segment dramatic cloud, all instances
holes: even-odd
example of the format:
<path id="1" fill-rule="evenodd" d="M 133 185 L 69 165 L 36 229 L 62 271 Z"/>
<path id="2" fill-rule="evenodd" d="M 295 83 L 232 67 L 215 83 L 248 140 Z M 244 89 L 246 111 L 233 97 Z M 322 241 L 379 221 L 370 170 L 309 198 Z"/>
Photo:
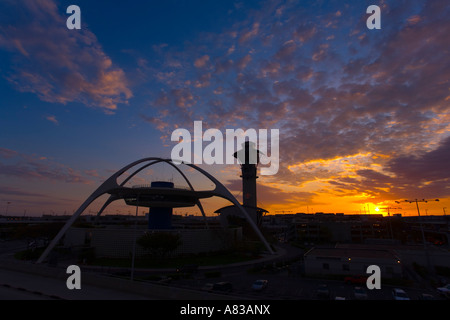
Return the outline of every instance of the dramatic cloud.
<path id="1" fill-rule="evenodd" d="M 16 157 L 18 154 L 18 152 L 16 151 L 4 148 L 0 148 L 0 157 L 6 159 Z"/>
<path id="2" fill-rule="evenodd" d="M 47 159 L 48 158 L 24 154 L 11 150 L 2 148 L 0 151 L 0 176 L 13 177 L 28 180 L 60 181 L 61 182 L 74 183 L 91 184 L 93 181 L 87 178 L 81 173 L 67 166 Z"/>
<path id="3" fill-rule="evenodd" d="M 6 187 L 0 186 L 0 195 L 15 196 L 24 197 L 22 196 L 29 197 L 45 197 L 45 195 L 43 194 L 31 192 L 24 191 L 19 189 L 10 187 Z"/>
<path id="4" fill-rule="evenodd" d="M 441 145 L 436 149 L 418 156 L 414 155 L 404 156 L 394 159 L 388 163 L 387 168 L 390 171 L 395 173 L 398 178 L 405 179 L 409 179 L 417 181 L 426 182 L 436 180 L 446 180 L 450 178 L 450 172 L 449 168 L 450 162 L 450 137 L 443 141 Z"/>
<path id="5" fill-rule="evenodd" d="M 202 68 L 206 66 L 209 62 L 210 57 L 207 55 L 206 55 L 202 57 L 197 59 L 194 63 L 194 66 L 197 68 Z"/>
<path id="6" fill-rule="evenodd" d="M 61 197 L 54 194 L 50 195 L 45 193 L 41 193 L 31 192 L 14 187 L 6 187 L 0 186 L 0 197 L 2 201 L 9 202 L 9 209 L 8 213 L 11 214 L 17 213 L 18 208 L 22 209 L 24 214 L 28 213 L 32 214 L 36 212 L 36 207 L 40 206 L 45 208 L 59 206 L 66 209 L 68 205 L 72 206 L 76 206 L 78 201 L 73 199 L 70 199 L 66 197 Z"/>
<path id="7" fill-rule="evenodd" d="M 153 106 L 172 110 L 161 119 L 165 126 L 155 120 L 149 121 L 167 134 L 175 127 L 191 128 L 193 120 L 203 120 L 208 127 L 223 128 L 280 128 L 280 170 L 275 177 L 265 177 L 265 183 L 277 181 L 288 186 L 317 181 L 337 189 L 331 193 L 354 192 L 356 185 L 340 184 L 351 174 L 359 191 L 391 197 L 386 190 L 397 182 L 401 184 L 396 195 L 407 194 L 417 185 L 412 176 L 419 178 L 425 190 L 444 186 L 440 170 L 447 165 L 443 151 L 432 153 L 449 132 L 449 99 L 448 83 L 450 68 L 448 61 L 450 24 L 450 7 L 446 4 L 431 2 L 409 5 L 403 1 L 385 3 L 382 14 L 397 23 L 384 25 L 381 32 L 369 32 L 365 25 L 366 16 L 364 8 L 357 15 L 349 5 L 325 15 L 314 14 L 315 6 L 307 9 L 296 7 L 295 3 L 281 4 L 276 1 L 266 1 L 260 11 L 250 12 L 247 19 L 220 34 L 208 35 L 184 51 L 185 61 L 194 61 L 194 68 L 183 62 L 183 79 L 174 87 L 169 86 L 163 89 Z M 343 159 L 352 163 L 354 155 L 364 155 L 364 162 L 346 166 L 340 162 L 339 170 L 326 167 L 335 163 L 333 159 Z M 312 163 L 307 171 L 294 170 L 303 163 Z M 407 159 L 412 166 L 401 166 Z M 364 189 L 361 183 L 372 183 Z M 426 153 L 425 159 L 416 155 Z M 447 193 L 445 186 L 439 193 Z M 433 166 L 432 170 L 425 170 L 427 166 Z M 207 86 L 199 86 L 206 80 Z"/>
<path id="8" fill-rule="evenodd" d="M 113 113 L 119 103 L 127 103 L 132 96 L 124 71 L 114 66 L 111 60 L 104 52 L 95 35 L 84 24 L 82 29 L 73 31 L 66 28 L 66 20 L 68 16 L 51 0 L 43 0 L 39 1 L 25 0 L 18 3 L 8 1 L 0 5 L 2 24 L 0 28 L 0 48 L 5 48 L 13 53 L 11 71 L 5 75 L 18 91 L 35 93 L 43 101 L 65 104 L 71 102 L 81 102 L 88 106 L 101 108 L 108 113 Z M 8 18 L 9 13 L 14 20 Z"/>
<path id="9" fill-rule="evenodd" d="M 258 205 L 266 208 L 276 206 L 281 206 L 292 205 L 297 206 L 309 204 L 313 203 L 312 200 L 316 193 L 294 191 L 290 192 L 286 191 L 281 188 L 271 186 L 262 184 L 258 184 L 257 188 L 258 196 Z M 226 186 L 228 189 L 238 194 L 238 199 L 242 200 L 242 181 L 240 180 L 232 180 L 227 183 Z"/>
<path id="10" fill-rule="evenodd" d="M 365 193 L 373 197 L 378 201 L 385 199 L 395 200 L 400 199 L 419 198 L 417 199 L 428 198 L 450 197 L 450 172 L 449 168 L 450 158 L 450 137 L 443 141 L 437 149 L 417 155 L 402 156 L 388 160 L 384 168 L 384 173 L 369 169 L 356 170 L 357 178 L 353 178 L 345 177 L 329 181 L 330 184 L 338 187 L 344 193 L 348 192 Z"/>
<path id="11" fill-rule="evenodd" d="M 134 8 L 111 6 L 109 15 L 93 22 L 87 15 L 80 30 L 67 30 L 65 8 L 59 8 L 54 0 L 3 1 L 0 5 L 0 45 L 5 62 L 1 65 L 4 84 L 26 93 L 17 98 L 14 91 L 7 96 L 11 105 L 32 105 L 32 99 L 65 104 L 77 102 L 112 113 L 122 104 L 130 104 L 110 121 L 104 121 L 103 113 L 80 121 L 93 139 L 81 147 L 74 145 L 77 154 L 95 151 L 92 158 L 101 159 L 110 150 L 117 150 L 114 161 L 127 161 L 122 157 L 165 154 L 177 143 L 169 140 L 175 128 L 185 128 L 192 132 L 194 121 L 203 121 L 203 129 L 280 129 L 279 173 L 258 178 L 259 199 L 265 199 L 273 207 L 325 203 L 331 208 L 337 202 L 344 207 L 357 202 L 395 200 L 401 198 L 448 197 L 448 157 L 450 122 L 449 62 L 450 6 L 444 1 L 388 0 L 380 2 L 382 13 L 382 30 L 370 30 L 366 27 L 367 3 L 356 1 L 349 3 L 333 0 L 327 2 L 268 0 L 226 4 L 226 10 L 206 10 L 213 18 L 203 20 L 198 14 L 202 11 L 190 3 L 179 17 L 172 8 L 151 10 L 152 4 L 142 4 L 142 13 L 164 18 L 142 20 Z M 25 177 L 51 181 L 86 182 L 97 176 L 95 171 L 77 171 L 53 161 L 24 156 L 26 146 L 20 143 L 16 150 L 0 149 L 0 175 L 11 177 Z M 78 135 L 80 129 L 71 125 L 70 113 L 45 110 L 36 115 L 58 125 L 44 127 L 47 135 Z M 230 181 L 230 173 L 217 165 L 207 169 L 221 180 Z M 146 135 L 148 126 L 161 132 L 161 144 L 157 145 Z M 14 117 L 32 114 L 31 106 L 24 115 L 18 113 L 19 107 L 5 116 Z M 229 186 L 235 191 L 241 191 L 241 185 L 232 181 Z M 90 10 L 102 6 L 94 3 L 84 5 Z M 123 28 L 114 24 L 123 15 Z M 6 125 L 4 130 L 23 136 Z M 89 28 L 89 21 L 96 29 L 96 36 Z M 45 152 L 52 159 L 56 159 L 57 151 L 53 154 Z M 7 140 L 3 146 L 14 148 Z M 104 26 L 110 17 L 113 24 Z"/>

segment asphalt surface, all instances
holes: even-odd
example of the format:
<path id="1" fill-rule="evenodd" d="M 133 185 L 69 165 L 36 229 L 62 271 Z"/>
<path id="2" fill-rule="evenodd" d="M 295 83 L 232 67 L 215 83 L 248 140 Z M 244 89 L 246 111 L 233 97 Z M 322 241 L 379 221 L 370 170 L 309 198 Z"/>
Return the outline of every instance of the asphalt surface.
<path id="1" fill-rule="evenodd" d="M 421 289 L 406 287 L 386 285 L 381 284 L 381 290 L 369 290 L 363 285 L 354 285 L 343 283 L 345 281 L 313 279 L 305 278 L 289 274 L 287 270 L 281 270 L 276 274 L 248 274 L 245 272 L 228 273 L 224 272 L 220 278 L 212 278 L 208 279 L 200 274 L 193 275 L 191 279 L 178 280 L 173 282 L 174 285 L 184 286 L 201 290 L 209 283 L 225 281 L 231 283 L 233 287 L 232 294 L 254 299 L 285 300 L 317 300 L 328 299 L 332 300 L 342 298 L 349 300 L 353 300 L 357 299 L 354 289 L 358 286 L 365 288 L 367 296 L 366 300 L 393 300 L 392 291 L 395 288 L 403 288 L 411 300 L 419 300 L 423 293 L 430 294 L 436 299 L 441 299 L 435 289 Z M 260 291 L 256 291 L 252 289 L 252 284 L 257 280 L 268 280 L 268 287 Z M 328 297 L 323 297 L 318 294 L 318 288 L 323 285 L 327 285 L 329 293 Z"/>
<path id="2" fill-rule="evenodd" d="M 296 271 L 299 266 L 291 266 L 290 270 L 286 268 L 275 268 L 271 271 L 252 273 L 248 271 L 256 264 L 244 264 L 231 266 L 219 266 L 211 268 L 201 268 L 189 277 L 171 281 L 165 284 L 174 288 L 189 289 L 206 292 L 205 288 L 209 285 L 218 282 L 231 282 L 233 289 L 228 294 L 233 298 L 238 297 L 262 300 L 296 300 L 341 299 L 352 300 L 356 298 L 354 291 L 355 285 L 349 285 L 341 281 L 313 279 L 303 277 Z M 82 290 L 68 290 L 64 279 L 47 277 L 12 270 L 1 269 L 0 263 L 0 300 L 47 300 L 56 299 L 79 300 L 145 300 L 162 298 L 155 296 L 138 294 L 127 291 L 115 290 L 82 283 Z M 366 290 L 368 300 L 393 300 L 392 289 L 396 287 L 382 284 L 382 288 L 378 290 Z M 401 287 L 413 301 L 420 299 L 422 294 L 430 294 L 436 299 L 441 299 L 434 288 Z M 1 242 L 0 247 L 0 259 L 12 259 L 11 254 L 26 245 L 22 242 Z M 303 252 L 295 247 L 283 246 L 283 256 L 276 257 L 278 261 L 288 261 L 300 256 Z M 154 275 L 167 276 L 174 273 L 173 269 L 165 271 L 158 270 L 144 272 L 136 271 L 136 277 Z M 252 284 L 259 279 L 268 280 L 268 287 L 258 292 L 252 289 Z M 318 296 L 318 287 L 326 284 L 329 293 L 326 297 Z M 216 278 L 208 278 L 207 273 L 211 271 L 218 271 L 220 276 Z M 271 264 L 270 260 L 258 263 Z"/>
<path id="3" fill-rule="evenodd" d="M 47 277 L 8 270 L 0 269 L 0 299 L 7 300 L 23 299 L 40 300 L 56 299 L 71 300 L 146 300 L 150 299 L 149 297 L 135 294 L 88 285 L 82 283 L 81 290 L 68 290 L 66 284 L 66 279 L 62 279 Z"/>
<path id="4" fill-rule="evenodd" d="M 0 286 L 0 300 L 54 300 L 54 298 L 47 296 L 44 295 L 40 293 L 36 293 L 28 291 L 22 288 L 14 288 L 7 286 Z"/>

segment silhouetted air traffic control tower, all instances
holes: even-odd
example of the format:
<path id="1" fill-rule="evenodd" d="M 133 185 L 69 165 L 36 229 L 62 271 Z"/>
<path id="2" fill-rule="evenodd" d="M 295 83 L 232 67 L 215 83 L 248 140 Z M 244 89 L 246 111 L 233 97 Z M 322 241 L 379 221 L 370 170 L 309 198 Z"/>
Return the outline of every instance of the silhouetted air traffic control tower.
<path id="1" fill-rule="evenodd" d="M 247 212 L 244 216 L 239 207 L 235 205 L 226 206 L 215 211 L 215 213 L 219 214 L 222 225 L 227 226 L 231 225 L 229 219 L 233 217 L 240 217 L 246 219 L 250 219 L 252 224 L 259 227 L 261 226 L 263 213 L 267 213 L 267 210 L 257 207 L 257 188 L 256 179 L 258 179 L 257 172 L 257 167 L 259 163 L 261 152 L 255 148 L 256 144 L 247 140 L 246 142 L 242 144 L 242 149 L 234 153 L 234 157 L 237 158 L 241 166 L 242 190 L 242 194 L 243 202 L 241 207 Z"/>
<path id="2" fill-rule="evenodd" d="M 257 208 L 257 196 L 256 179 L 258 178 L 257 173 L 257 166 L 259 162 L 259 151 L 255 147 L 255 143 L 247 141 L 243 145 L 243 149 L 234 153 L 234 157 L 238 159 L 241 164 L 242 177 L 242 184 L 243 206 L 246 210 L 254 222 L 260 226 L 262 210 Z"/>

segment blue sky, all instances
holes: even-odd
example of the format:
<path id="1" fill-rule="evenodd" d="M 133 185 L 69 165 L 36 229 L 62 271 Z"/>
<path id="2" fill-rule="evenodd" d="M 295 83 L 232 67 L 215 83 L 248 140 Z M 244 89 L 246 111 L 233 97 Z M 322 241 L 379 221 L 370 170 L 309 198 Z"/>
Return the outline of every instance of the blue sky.
<path id="1" fill-rule="evenodd" d="M 0 2 L 0 214 L 10 201 L 9 211 L 16 214 L 31 214 L 71 212 L 110 174 L 136 159 L 151 156 L 169 157 L 174 142 L 170 141 L 171 132 L 180 127 L 192 130 L 194 121 L 202 120 L 205 127 L 223 130 L 230 128 L 280 129 L 280 170 L 276 176 L 259 178 L 260 205 L 274 212 L 278 210 L 306 211 L 307 206 L 317 211 L 357 213 L 366 208 L 389 205 L 398 198 L 441 198 L 439 205 L 430 205 L 429 211 L 440 215 L 450 196 L 448 163 L 449 129 L 449 5 L 444 2 L 420 1 L 128 1 L 83 1 L 26 0 Z M 239 197 L 240 193 L 238 165 L 201 166 L 215 175 Z M 71 3 L 81 7 L 82 30 L 68 30 L 66 9 Z M 381 6 L 382 30 L 368 30 L 366 8 L 373 4 Z M 158 168 L 143 174 L 136 183 L 173 177 L 172 171 Z M 212 212 L 223 203 L 211 202 L 209 208 Z M 111 212 L 130 209 L 120 205 Z M 407 208 L 400 213 L 414 213 Z"/>

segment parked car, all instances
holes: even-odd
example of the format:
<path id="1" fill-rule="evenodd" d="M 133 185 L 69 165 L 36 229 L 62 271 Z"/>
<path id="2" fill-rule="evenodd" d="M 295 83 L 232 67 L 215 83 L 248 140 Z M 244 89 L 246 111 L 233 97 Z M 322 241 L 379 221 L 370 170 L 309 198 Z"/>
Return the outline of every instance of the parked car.
<path id="1" fill-rule="evenodd" d="M 319 298 L 328 299 L 330 298 L 330 292 L 328 286 L 325 284 L 321 285 L 320 284 L 317 290 L 317 295 Z"/>
<path id="2" fill-rule="evenodd" d="M 437 290 L 439 293 L 441 295 L 447 298 L 450 298 L 450 284 L 447 284 L 447 285 L 437 288 Z"/>
<path id="3" fill-rule="evenodd" d="M 355 299 L 359 300 L 363 300 L 368 299 L 368 295 L 366 290 L 364 288 L 360 287 L 355 287 L 354 290 L 354 295 Z"/>
<path id="4" fill-rule="evenodd" d="M 345 283 L 350 284 L 366 284 L 367 278 L 367 276 L 359 275 L 355 276 L 348 276 L 344 278 Z"/>
<path id="5" fill-rule="evenodd" d="M 409 296 L 406 293 L 403 289 L 396 288 L 392 290 L 392 293 L 394 300 L 410 300 Z"/>
<path id="6" fill-rule="evenodd" d="M 229 282 L 218 282 L 213 285 L 213 290 L 216 291 L 228 292 L 232 291 L 232 284 Z"/>
<path id="7" fill-rule="evenodd" d="M 266 288 L 268 284 L 268 280 L 256 280 L 252 285 L 252 290 L 256 291 L 260 291 L 265 289 Z"/>

